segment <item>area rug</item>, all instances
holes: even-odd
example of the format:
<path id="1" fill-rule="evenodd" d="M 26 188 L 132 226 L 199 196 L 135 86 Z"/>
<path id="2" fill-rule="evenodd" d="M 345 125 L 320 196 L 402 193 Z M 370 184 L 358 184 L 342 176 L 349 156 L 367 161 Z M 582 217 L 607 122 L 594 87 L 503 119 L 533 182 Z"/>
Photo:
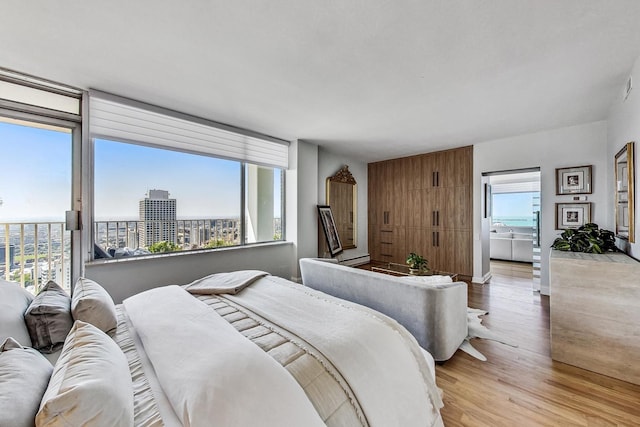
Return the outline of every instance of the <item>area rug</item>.
<path id="1" fill-rule="evenodd" d="M 480 360 L 485 361 L 487 360 L 485 356 L 472 346 L 469 339 L 476 338 L 486 339 L 495 341 L 514 347 L 518 347 L 518 344 L 513 343 L 482 325 L 480 317 L 488 314 L 488 312 L 480 309 L 468 308 L 468 335 L 467 337 L 460 346 L 459 349 Z"/>

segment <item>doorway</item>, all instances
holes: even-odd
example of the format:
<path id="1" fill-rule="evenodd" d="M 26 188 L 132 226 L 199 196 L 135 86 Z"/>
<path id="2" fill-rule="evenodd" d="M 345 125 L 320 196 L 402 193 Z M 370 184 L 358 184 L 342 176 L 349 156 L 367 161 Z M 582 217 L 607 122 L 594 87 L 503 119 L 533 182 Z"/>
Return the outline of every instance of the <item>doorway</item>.
<path id="1" fill-rule="evenodd" d="M 497 172 L 485 174 L 488 178 L 490 196 L 488 201 L 491 205 L 489 220 L 489 246 L 490 270 L 492 274 L 505 275 L 523 279 L 531 278 L 533 291 L 540 291 L 540 168 L 521 170 Z"/>

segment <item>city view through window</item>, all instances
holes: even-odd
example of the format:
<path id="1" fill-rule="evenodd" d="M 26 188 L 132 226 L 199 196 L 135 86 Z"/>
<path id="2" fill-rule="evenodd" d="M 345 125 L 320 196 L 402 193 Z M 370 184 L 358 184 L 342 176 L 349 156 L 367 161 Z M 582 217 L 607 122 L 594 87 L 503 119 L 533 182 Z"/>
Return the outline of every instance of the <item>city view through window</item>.
<path id="1" fill-rule="evenodd" d="M 212 157 L 105 140 L 94 140 L 94 221 L 93 228 L 96 258 L 121 257 L 175 251 L 213 248 L 282 239 L 282 169 L 246 165 L 244 178 L 241 162 Z M 64 213 L 71 205 L 71 133 L 60 129 L 47 129 L 0 121 L 0 147 L 5 170 L 9 178 L 0 183 L 0 277 L 21 283 L 34 293 L 49 280 L 54 280 L 69 290 L 70 233 L 64 230 Z M 243 238 L 241 227 L 241 202 L 243 180 L 245 188 L 245 229 Z"/>

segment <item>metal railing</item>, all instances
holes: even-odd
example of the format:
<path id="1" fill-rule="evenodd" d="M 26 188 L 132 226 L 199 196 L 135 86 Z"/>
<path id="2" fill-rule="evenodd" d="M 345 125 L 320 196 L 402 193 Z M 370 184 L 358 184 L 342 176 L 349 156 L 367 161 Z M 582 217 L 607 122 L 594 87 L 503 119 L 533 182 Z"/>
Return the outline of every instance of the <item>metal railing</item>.
<path id="1" fill-rule="evenodd" d="M 240 245 L 240 219 L 187 219 L 185 220 L 122 220 L 94 221 L 94 243 L 110 256 L 116 256 L 119 249 L 129 248 L 141 250 L 148 250 L 153 244 L 161 242 L 168 242 L 176 246 L 177 250 L 191 250 L 211 247 Z"/>
<path id="2" fill-rule="evenodd" d="M 42 286 L 52 279 L 69 292 L 70 287 L 71 273 L 70 269 L 71 243 L 70 232 L 64 229 L 64 222 L 5 222 L 0 224 L 0 276 L 7 280 L 15 281 L 31 292 L 36 294 Z"/>
<path id="3" fill-rule="evenodd" d="M 65 222 L 0 222 L 0 278 L 20 283 L 24 288 L 36 294 L 49 280 L 53 280 L 69 292 L 71 285 L 71 232 L 65 230 Z M 114 220 L 94 222 L 94 242 L 107 256 L 116 257 L 126 248 L 136 249 L 142 253 L 147 253 L 150 246 L 154 243 L 165 241 L 172 243 L 177 250 L 191 250 L 227 246 L 240 245 L 240 220 L 236 218 L 218 218 L 214 219 L 191 219 L 166 221 Z M 274 222 L 275 235 L 281 235 L 281 223 L 278 217 Z"/>

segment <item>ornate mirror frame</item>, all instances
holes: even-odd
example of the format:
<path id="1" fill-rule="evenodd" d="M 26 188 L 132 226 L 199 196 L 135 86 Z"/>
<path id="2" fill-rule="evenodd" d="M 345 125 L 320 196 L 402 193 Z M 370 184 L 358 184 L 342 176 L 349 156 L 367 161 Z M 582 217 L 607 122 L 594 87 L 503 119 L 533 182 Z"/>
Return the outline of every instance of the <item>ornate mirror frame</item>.
<path id="1" fill-rule="evenodd" d="M 615 191 L 615 233 L 616 237 L 627 240 L 631 243 L 635 243 L 634 190 L 635 177 L 634 168 L 634 142 L 628 142 L 615 156 L 615 160 L 614 165 L 616 186 Z"/>
<path id="2" fill-rule="evenodd" d="M 347 164 L 332 176 L 326 179 L 326 201 L 327 205 L 331 206 L 339 236 L 344 249 L 351 249 L 357 247 L 357 185 L 356 181 L 349 170 Z"/>

